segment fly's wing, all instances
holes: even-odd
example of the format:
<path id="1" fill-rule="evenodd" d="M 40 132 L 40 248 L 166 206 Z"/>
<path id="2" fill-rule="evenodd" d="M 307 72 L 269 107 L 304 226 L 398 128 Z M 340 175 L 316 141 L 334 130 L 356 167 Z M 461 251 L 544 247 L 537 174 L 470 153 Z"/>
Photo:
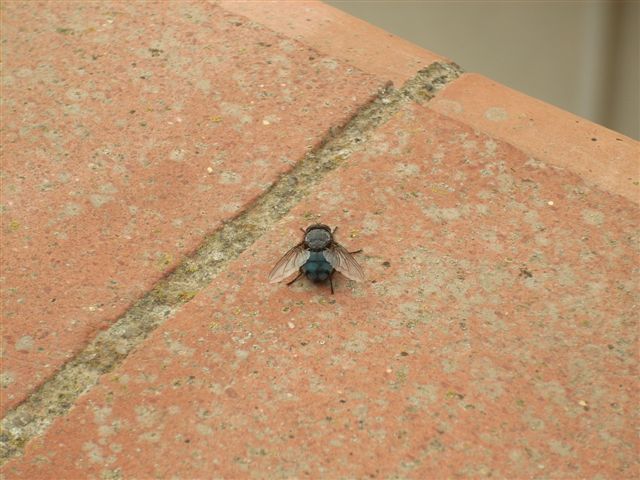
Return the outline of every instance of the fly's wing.
<path id="1" fill-rule="evenodd" d="M 293 273 L 299 270 L 302 265 L 304 265 L 309 258 L 310 252 L 304 249 L 302 242 L 288 251 L 275 265 L 271 271 L 268 278 L 270 283 L 276 283 L 281 281 Z"/>
<path id="2" fill-rule="evenodd" d="M 349 279 L 357 281 L 365 281 L 365 276 L 362 268 L 351 254 L 343 247 L 339 243 L 334 242 L 331 247 L 323 251 L 323 254 L 326 260 L 338 271 Z"/>

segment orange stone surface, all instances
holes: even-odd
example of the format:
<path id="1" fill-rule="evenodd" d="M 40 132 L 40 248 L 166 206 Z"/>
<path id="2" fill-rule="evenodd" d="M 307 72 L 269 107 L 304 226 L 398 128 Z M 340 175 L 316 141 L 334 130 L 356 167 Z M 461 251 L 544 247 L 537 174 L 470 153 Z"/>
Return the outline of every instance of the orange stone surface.
<path id="1" fill-rule="evenodd" d="M 633 309 L 639 291 L 628 266 L 637 253 L 637 212 L 629 201 L 588 186 L 578 175 L 535 160 L 518 149 L 425 108 L 410 104 L 378 131 L 375 138 L 344 167 L 333 172 L 267 236 L 256 243 L 117 369 L 81 400 L 69 415 L 56 421 L 45 436 L 29 444 L 26 455 L 4 467 L 6 478 L 167 478 L 172 476 L 241 478 L 253 475 L 282 478 L 402 477 L 591 478 L 633 478 L 637 473 L 633 412 L 638 385 L 635 357 L 637 326 Z M 360 258 L 369 280 L 361 285 L 338 278 L 334 297 L 325 287 L 301 281 L 290 287 L 265 283 L 269 268 L 299 237 L 298 227 L 307 225 L 310 216 L 340 227 L 337 234 L 346 247 L 365 249 Z"/>
<path id="2" fill-rule="evenodd" d="M 2 412 L 15 405 L 55 371 L 101 329 L 108 327 L 138 298 L 200 244 L 205 234 L 244 209 L 277 178 L 323 139 L 330 128 L 344 123 L 386 83 L 289 39 L 208 3 L 100 3 L 56 2 L 43 5 L 44 12 L 30 4 L 7 1 L 3 8 L 3 56 L 2 275 L 3 359 Z"/>
<path id="3" fill-rule="evenodd" d="M 219 4 L 226 9 L 245 16 L 284 34 L 300 40 L 311 47 L 321 52 L 338 58 L 353 65 L 361 70 L 389 80 L 399 87 L 407 80 L 413 77 L 417 71 L 436 61 L 442 61 L 446 59 L 368 23 L 351 16 L 342 11 L 316 0 L 278 0 L 278 8 L 274 8 L 274 3 L 269 1 L 241 0 L 220 0 Z M 288 13 L 283 15 L 283 9 Z"/>
<path id="4" fill-rule="evenodd" d="M 475 74 L 464 74 L 423 105 L 402 97 L 389 119 L 365 134 L 359 152 L 338 152 L 340 166 L 320 177 L 304 198 L 124 359 L 13 458 L 4 458 L 0 476 L 4 479 L 245 478 L 391 478 L 628 479 L 640 477 L 637 439 L 639 272 L 638 143 Z M 2 96 L 2 409 L 9 412 L 200 245 L 206 235 L 251 206 L 309 152 L 356 114 L 391 80 L 398 86 L 428 63 L 443 59 L 317 2 L 3 3 Z M 319 221 L 338 228 L 335 238 L 356 255 L 368 278 L 360 284 L 336 274 L 334 296 L 327 285 L 301 279 L 290 286 L 266 282 L 270 267 L 302 237 L 299 229 Z"/>
<path id="5" fill-rule="evenodd" d="M 446 88 L 429 106 L 435 110 L 474 126 L 479 130 L 506 141 L 515 144 L 534 157 L 544 161 L 573 171 L 582 176 L 587 182 L 628 198 L 636 203 L 640 202 L 640 144 L 632 139 L 511 89 L 478 74 L 467 74 Z"/>

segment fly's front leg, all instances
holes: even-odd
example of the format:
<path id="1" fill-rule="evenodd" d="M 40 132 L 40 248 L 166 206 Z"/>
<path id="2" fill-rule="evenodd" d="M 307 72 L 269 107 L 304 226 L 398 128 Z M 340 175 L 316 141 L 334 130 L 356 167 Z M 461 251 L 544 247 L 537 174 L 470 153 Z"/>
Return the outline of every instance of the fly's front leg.
<path id="1" fill-rule="evenodd" d="M 348 253 L 352 254 L 361 253 L 363 250 L 364 249 L 361 249 L 354 251 Z M 332 232 L 332 235 L 336 235 L 335 234 L 338 228 L 338 226 L 334 227 L 334 228 Z"/>

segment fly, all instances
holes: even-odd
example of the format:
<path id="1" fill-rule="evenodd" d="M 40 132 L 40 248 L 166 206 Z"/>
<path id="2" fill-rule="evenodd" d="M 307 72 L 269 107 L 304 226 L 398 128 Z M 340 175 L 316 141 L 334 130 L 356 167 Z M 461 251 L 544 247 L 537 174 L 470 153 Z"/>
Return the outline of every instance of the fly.
<path id="1" fill-rule="evenodd" d="M 337 226 L 333 231 L 325 224 L 313 224 L 305 229 L 303 240 L 287 252 L 275 265 L 269 275 L 269 283 L 278 283 L 297 271 L 298 275 L 286 285 L 290 285 L 303 275 L 315 282 L 329 281 L 332 295 L 334 293 L 332 277 L 336 270 L 351 280 L 364 281 L 365 277 L 362 268 L 355 259 L 352 254 L 361 252 L 361 250 L 350 252 L 333 239 Z"/>

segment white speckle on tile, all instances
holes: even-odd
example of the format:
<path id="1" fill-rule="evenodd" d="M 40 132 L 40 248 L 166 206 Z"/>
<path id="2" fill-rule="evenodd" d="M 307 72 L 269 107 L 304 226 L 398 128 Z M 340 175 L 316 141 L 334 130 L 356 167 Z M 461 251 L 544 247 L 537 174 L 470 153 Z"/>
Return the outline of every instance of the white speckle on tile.
<path id="1" fill-rule="evenodd" d="M 74 88 L 67 90 L 66 95 L 67 98 L 74 101 L 79 101 L 83 100 L 87 97 L 87 93 L 83 90 L 79 89 L 72 89 Z"/>
<path id="2" fill-rule="evenodd" d="M 97 208 L 98 208 L 112 200 L 112 197 L 108 195 L 100 195 L 96 194 L 90 196 L 90 201 L 93 206 Z"/>
<path id="3" fill-rule="evenodd" d="M 505 109 L 498 107 L 492 107 L 488 109 L 484 113 L 485 118 L 491 121 L 497 122 L 504 121 L 508 119 L 508 114 Z"/>
<path id="4" fill-rule="evenodd" d="M 463 106 L 459 102 L 447 99 L 438 99 L 437 102 L 438 107 L 441 108 L 444 113 L 453 114 L 461 114 L 464 110 Z"/>
<path id="5" fill-rule="evenodd" d="M 219 181 L 220 184 L 235 184 L 240 183 L 241 179 L 240 175 L 234 172 L 230 171 L 225 171 L 220 174 Z"/>
<path id="6" fill-rule="evenodd" d="M 605 218 L 603 213 L 597 210 L 591 209 L 586 209 L 582 211 L 582 217 L 584 222 L 590 225 L 598 226 L 603 224 Z"/>
<path id="7" fill-rule="evenodd" d="M 173 161 L 180 162 L 184 160 L 186 152 L 184 149 L 174 149 L 170 154 L 170 159 Z"/>
<path id="8" fill-rule="evenodd" d="M 16 342 L 15 346 L 16 350 L 21 351 L 29 351 L 33 348 L 34 340 L 32 337 L 27 335 L 22 337 Z"/>
<path id="9" fill-rule="evenodd" d="M 9 371 L 5 371 L 5 372 L 0 373 L 0 388 L 7 388 L 7 387 L 15 382 L 15 375 L 14 373 Z"/>

